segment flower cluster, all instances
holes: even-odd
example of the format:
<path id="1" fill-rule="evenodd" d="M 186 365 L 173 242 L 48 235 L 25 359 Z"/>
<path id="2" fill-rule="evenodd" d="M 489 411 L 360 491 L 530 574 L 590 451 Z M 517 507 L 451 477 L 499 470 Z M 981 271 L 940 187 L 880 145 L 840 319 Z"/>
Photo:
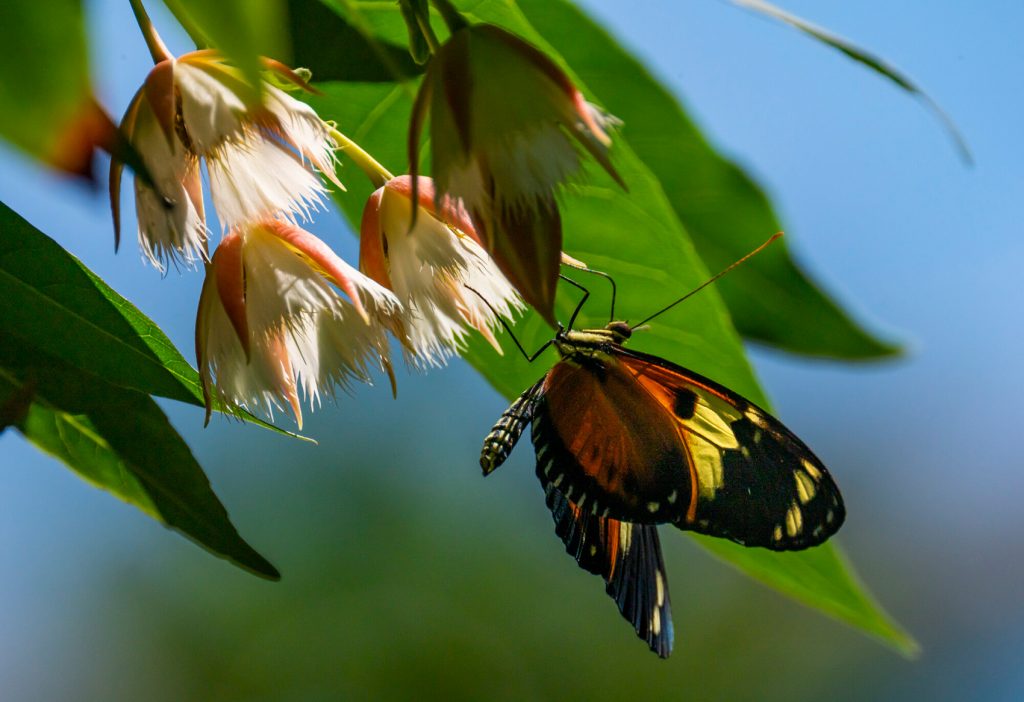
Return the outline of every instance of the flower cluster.
<path id="1" fill-rule="evenodd" d="M 479 333 L 500 352 L 495 335 L 502 317 L 512 317 L 524 308 L 518 293 L 487 252 L 487 238 L 478 232 L 480 217 L 470 215 L 460 198 L 437 193 L 429 177 L 393 176 L 363 152 L 362 167 L 379 186 L 366 203 L 361 229 L 359 270 L 345 262 L 326 243 L 301 227 L 322 204 L 329 185 L 345 190 L 335 175 L 335 150 L 340 146 L 357 148 L 306 104 L 268 81 L 252 87 L 239 70 L 215 50 L 202 50 L 172 57 L 147 22 L 141 22 L 156 63 L 126 112 L 121 126 L 147 171 L 133 177 L 139 240 L 142 257 L 158 269 L 204 267 L 205 275 L 196 318 L 196 353 L 209 418 L 212 408 L 239 405 L 269 414 L 289 408 L 301 428 L 304 402 L 312 406 L 355 381 L 369 382 L 377 370 L 387 374 L 394 388 L 389 336 L 396 338 L 412 366 L 441 365 L 464 348 L 469 333 Z M 275 61 L 263 59 L 263 69 L 299 90 L 313 90 L 299 75 Z M 201 173 L 203 163 L 222 237 L 212 248 Z M 120 237 L 120 186 L 123 164 L 113 161 L 110 180 L 116 239 Z"/>

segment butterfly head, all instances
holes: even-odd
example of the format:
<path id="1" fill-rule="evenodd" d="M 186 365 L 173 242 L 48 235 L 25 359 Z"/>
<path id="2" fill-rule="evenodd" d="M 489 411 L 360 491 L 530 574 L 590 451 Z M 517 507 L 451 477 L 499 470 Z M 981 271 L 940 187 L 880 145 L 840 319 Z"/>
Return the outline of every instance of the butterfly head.
<path id="1" fill-rule="evenodd" d="M 608 323 L 605 328 L 606 331 L 611 332 L 615 339 L 616 343 L 622 344 L 632 336 L 633 329 L 626 321 L 613 321 Z"/>

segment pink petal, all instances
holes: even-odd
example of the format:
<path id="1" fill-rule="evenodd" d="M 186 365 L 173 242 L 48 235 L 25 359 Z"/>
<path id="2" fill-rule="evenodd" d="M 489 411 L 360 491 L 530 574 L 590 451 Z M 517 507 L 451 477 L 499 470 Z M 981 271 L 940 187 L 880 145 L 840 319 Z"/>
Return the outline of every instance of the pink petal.
<path id="1" fill-rule="evenodd" d="M 383 235 L 380 219 L 380 208 L 384 193 L 384 188 L 379 188 L 369 198 L 364 209 L 361 222 L 360 233 L 359 267 L 362 272 L 381 285 L 393 290 L 383 246 Z"/>
<path id="2" fill-rule="evenodd" d="M 243 238 L 236 232 L 230 232 L 216 249 L 213 259 L 214 272 L 216 277 L 217 290 L 222 304 L 237 335 L 248 360 L 250 356 L 250 335 L 246 312 L 243 249 Z"/>

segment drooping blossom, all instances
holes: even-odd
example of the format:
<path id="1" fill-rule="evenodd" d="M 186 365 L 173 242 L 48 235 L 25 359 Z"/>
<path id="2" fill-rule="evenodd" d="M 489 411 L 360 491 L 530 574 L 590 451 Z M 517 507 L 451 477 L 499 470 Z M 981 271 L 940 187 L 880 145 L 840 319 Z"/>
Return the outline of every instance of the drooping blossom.
<path id="1" fill-rule="evenodd" d="M 479 243 L 472 223 L 464 208 L 449 198 L 442 198 L 439 206 L 431 179 L 420 177 L 415 201 L 411 176 L 400 176 L 392 179 L 372 194 L 365 206 L 361 225 L 360 268 L 366 274 L 395 293 L 405 309 L 404 333 L 415 360 L 420 363 L 438 365 L 462 349 L 469 329 L 476 329 L 501 353 L 501 348 L 493 334 L 500 324 L 496 315 L 511 317 L 522 308 L 522 302 L 508 281 Z"/>
<path id="2" fill-rule="evenodd" d="M 321 240 L 284 219 L 268 219 L 233 230 L 224 237 L 209 263 L 199 305 L 196 328 L 196 352 L 209 414 L 214 391 L 221 400 L 272 415 L 274 410 L 289 406 L 301 428 L 302 418 L 300 395 L 312 406 L 339 387 L 347 389 L 353 381 L 370 382 L 373 369 L 384 369 L 393 383 L 385 329 L 396 329 L 401 308 L 396 296 L 342 260 Z"/>
<path id="3" fill-rule="evenodd" d="M 408 141 L 412 175 L 418 174 L 420 134 L 429 115 L 432 173 L 438 192 L 462 199 L 487 250 L 526 300 L 552 322 L 562 236 L 556 196 L 558 187 L 573 178 L 581 168 L 580 148 L 590 153 L 612 177 L 621 183 L 609 159 L 610 139 L 606 128 L 615 120 L 587 101 L 565 73 L 540 50 L 504 30 L 488 24 L 472 25 L 454 32 L 432 59 L 416 100 Z"/>
<path id="4" fill-rule="evenodd" d="M 169 262 L 190 264 L 207 259 L 208 244 L 199 165 L 205 159 L 213 202 L 221 225 L 226 230 L 270 217 L 305 218 L 321 201 L 325 189 L 317 170 L 340 187 L 333 170 L 333 141 L 321 119 L 312 108 L 265 81 L 261 86 L 262 101 L 254 105 L 240 72 L 215 51 L 203 50 L 158 61 L 133 99 L 122 122 L 122 128 L 152 176 L 154 188 L 136 175 L 135 187 L 139 242 L 146 259 L 163 271 Z M 111 199 L 118 238 L 121 162 L 111 163 Z M 264 59 L 264 66 L 304 89 L 312 90 L 301 78 L 278 62 Z"/>

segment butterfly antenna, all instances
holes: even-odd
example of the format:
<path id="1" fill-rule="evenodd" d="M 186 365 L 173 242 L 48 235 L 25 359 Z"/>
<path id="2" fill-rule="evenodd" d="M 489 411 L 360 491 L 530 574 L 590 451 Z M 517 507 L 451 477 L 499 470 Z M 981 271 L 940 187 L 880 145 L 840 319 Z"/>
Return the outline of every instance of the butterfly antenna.
<path id="1" fill-rule="evenodd" d="M 527 353 L 509 325 L 491 304 L 479 291 L 472 287 L 464 284 L 465 288 L 476 294 L 489 309 L 508 334 L 527 362 L 531 363 L 545 350 L 554 342 L 550 340 L 544 344 L 532 355 Z"/>
<path id="2" fill-rule="evenodd" d="M 654 313 L 632 327 L 634 330 L 686 300 L 748 260 L 755 255 L 759 253 L 784 234 L 779 231 L 755 249 L 733 263 L 682 297 Z"/>
<path id="3" fill-rule="evenodd" d="M 562 264 L 569 267 L 604 278 L 610 283 L 611 289 L 611 302 L 610 306 L 609 323 L 615 319 L 615 305 L 617 294 L 617 287 L 615 282 L 611 275 L 601 271 L 587 267 L 583 262 L 572 259 L 563 254 Z"/>

